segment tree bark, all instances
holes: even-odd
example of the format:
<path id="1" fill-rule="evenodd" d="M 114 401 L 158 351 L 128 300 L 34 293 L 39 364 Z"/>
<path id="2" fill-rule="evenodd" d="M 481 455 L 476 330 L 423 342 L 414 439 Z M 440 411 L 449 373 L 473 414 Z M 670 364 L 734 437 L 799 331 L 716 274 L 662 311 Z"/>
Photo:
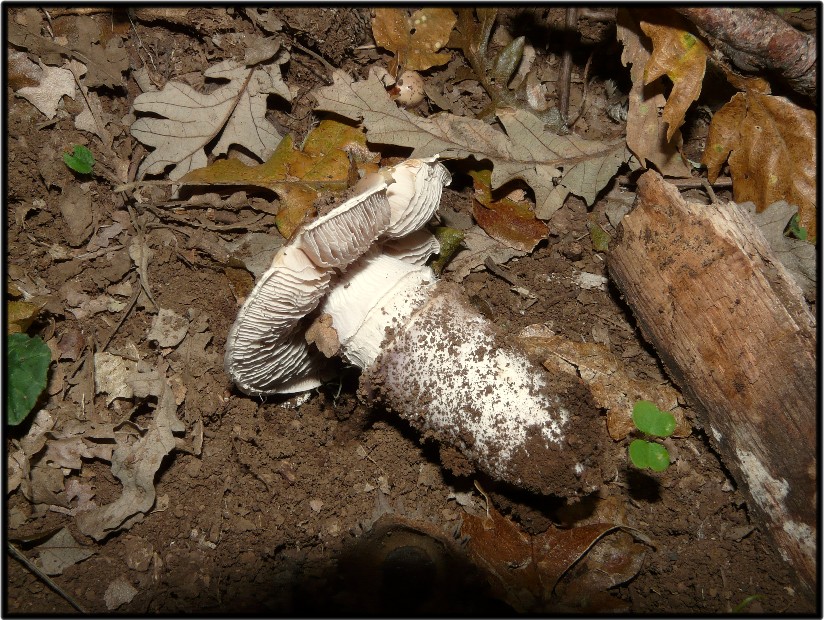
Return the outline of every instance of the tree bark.
<path id="1" fill-rule="evenodd" d="M 817 388 L 815 320 L 798 287 L 747 213 L 732 203 L 706 206 L 684 202 L 676 188 L 652 170 L 638 180 L 638 206 L 622 220 L 622 231 L 609 259 L 609 271 L 635 314 L 643 334 L 656 348 L 670 375 L 695 407 L 701 424 L 741 488 L 749 495 L 749 506 L 759 514 L 783 557 L 798 573 L 797 592 L 814 606 L 816 585 L 816 400 Z"/>
<path id="2" fill-rule="evenodd" d="M 817 89 L 817 79 L 816 66 L 817 54 L 815 38 L 794 28 L 775 14 L 760 8 L 740 7 L 729 8 L 715 7 L 675 8 L 679 13 L 691 21 L 708 35 L 716 40 L 713 47 L 720 48 L 736 66 L 748 71 L 764 69 L 778 72 L 795 91 L 815 100 Z"/>

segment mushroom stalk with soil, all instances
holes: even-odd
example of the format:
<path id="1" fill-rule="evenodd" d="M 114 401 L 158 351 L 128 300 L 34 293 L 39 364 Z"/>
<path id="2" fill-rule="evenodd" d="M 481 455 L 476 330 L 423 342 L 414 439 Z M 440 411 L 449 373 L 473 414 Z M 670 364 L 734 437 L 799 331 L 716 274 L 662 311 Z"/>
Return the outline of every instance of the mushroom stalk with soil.
<path id="1" fill-rule="evenodd" d="M 437 279 L 425 261 L 440 248 L 432 235 L 422 229 L 437 211 L 443 186 L 451 180 L 445 167 L 434 159 L 405 161 L 366 180 L 366 189 L 299 231 L 279 252 L 242 307 L 227 340 L 226 369 L 240 389 L 249 394 L 295 393 L 317 387 L 326 376 L 326 358 L 337 355 L 362 370 L 359 394 L 366 402 L 379 403 L 400 415 L 422 433 L 454 447 L 491 477 L 542 493 L 573 496 L 589 489 L 600 440 L 589 414 L 595 411 L 583 385 L 552 375 L 530 361 L 524 353 L 506 342 L 498 329 L 466 301 L 459 286 Z"/>

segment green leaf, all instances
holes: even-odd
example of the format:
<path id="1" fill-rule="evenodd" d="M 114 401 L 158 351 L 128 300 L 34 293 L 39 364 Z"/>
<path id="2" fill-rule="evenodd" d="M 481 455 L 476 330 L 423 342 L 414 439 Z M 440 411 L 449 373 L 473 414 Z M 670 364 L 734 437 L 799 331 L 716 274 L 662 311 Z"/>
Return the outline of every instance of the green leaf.
<path id="1" fill-rule="evenodd" d="M 649 401 L 640 400 L 635 403 L 633 409 L 632 418 L 637 428 L 645 434 L 660 437 L 668 437 L 674 432 L 676 425 L 676 421 L 672 413 L 661 411 L 655 404 Z"/>
<path id="2" fill-rule="evenodd" d="M 84 174 L 90 173 L 95 162 L 94 157 L 90 150 L 86 147 L 81 145 L 75 145 L 72 153 L 63 152 L 63 160 L 69 168 L 79 173 Z"/>
<path id="3" fill-rule="evenodd" d="M 14 427 L 24 420 L 33 409 L 39 396 L 46 387 L 48 369 L 51 359 L 51 352 L 47 345 L 38 337 L 31 337 L 22 333 L 9 334 L 7 342 L 8 378 L 7 422 Z"/>
<path id="4" fill-rule="evenodd" d="M 449 261 L 459 249 L 465 235 L 463 231 L 448 227 L 437 227 L 435 230 L 435 235 L 439 242 L 440 246 L 440 251 L 437 259 L 433 260 L 430 265 L 437 274 L 441 273 Z"/>
<path id="5" fill-rule="evenodd" d="M 660 444 L 639 439 L 632 441 L 629 447 L 629 456 L 634 465 L 640 469 L 649 468 L 656 472 L 660 472 L 666 470 L 670 464 L 670 460 L 668 452 L 665 447 Z"/>
<path id="6" fill-rule="evenodd" d="M 741 601 L 738 605 L 732 609 L 732 613 L 741 613 L 744 609 L 746 607 L 757 599 L 762 598 L 762 594 L 756 594 L 748 596 Z"/>
<path id="7" fill-rule="evenodd" d="M 799 217 L 797 213 L 791 217 L 791 219 L 786 229 L 785 236 L 792 236 L 800 240 L 807 240 L 808 232 L 806 228 L 799 225 Z"/>

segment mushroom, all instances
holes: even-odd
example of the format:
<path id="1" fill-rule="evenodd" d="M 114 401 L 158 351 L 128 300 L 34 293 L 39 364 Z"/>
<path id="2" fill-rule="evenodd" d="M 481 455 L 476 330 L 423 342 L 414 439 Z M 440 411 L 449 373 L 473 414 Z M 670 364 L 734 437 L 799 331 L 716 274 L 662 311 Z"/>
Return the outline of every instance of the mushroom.
<path id="1" fill-rule="evenodd" d="M 363 370 L 359 394 L 368 402 L 379 403 L 399 414 L 422 432 L 459 449 L 471 461 L 494 478 L 540 492 L 571 496 L 580 493 L 592 471 L 589 464 L 600 440 L 581 441 L 594 424 L 565 403 L 576 397 L 586 402 L 587 394 L 579 384 L 550 384 L 549 374 L 504 340 L 497 328 L 466 301 L 459 286 L 438 280 L 425 261 L 439 250 L 436 239 L 423 229 L 438 207 L 443 186 L 451 180 L 445 167 L 433 159 L 410 159 L 365 180 L 366 189 L 299 231 L 278 253 L 243 305 L 227 339 L 225 367 L 239 389 L 250 394 L 278 394 L 300 392 L 319 386 L 325 377 L 327 356 L 337 355 Z"/>

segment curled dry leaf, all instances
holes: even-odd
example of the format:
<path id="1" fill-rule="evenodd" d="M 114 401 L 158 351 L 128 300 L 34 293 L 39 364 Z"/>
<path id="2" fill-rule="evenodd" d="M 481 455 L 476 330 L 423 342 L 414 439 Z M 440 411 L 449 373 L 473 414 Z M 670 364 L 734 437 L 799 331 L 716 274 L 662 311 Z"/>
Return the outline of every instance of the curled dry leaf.
<path id="1" fill-rule="evenodd" d="M 351 119 L 364 121 L 368 142 L 413 147 L 412 158 L 423 158 L 438 155 L 442 157 L 488 159 L 493 163 L 491 186 L 493 190 L 513 179 L 522 179 L 534 190 L 536 197 L 536 216 L 546 220 L 560 207 L 569 192 L 578 195 L 591 205 L 598 193 L 614 175 L 627 156 L 624 142 L 608 143 L 586 140 L 573 135 L 558 135 L 548 130 L 541 119 L 524 110 L 498 110 L 497 116 L 507 133 L 499 131 L 481 120 L 456 116 L 446 113 L 427 118 L 418 117 L 398 108 L 386 92 L 374 68 L 366 80 L 356 82 L 344 72 L 335 71 L 333 85 L 319 89 L 315 94 L 318 104 L 317 109 L 333 112 Z"/>
<path id="2" fill-rule="evenodd" d="M 88 72 L 84 81 L 85 85 L 92 88 L 102 86 L 115 88 L 122 84 L 122 73 L 130 67 L 130 60 L 127 49 L 123 47 L 119 36 L 112 36 L 105 47 L 99 44 L 99 27 L 93 19 L 93 33 L 88 25 L 77 29 L 79 36 L 64 46 L 40 35 L 40 24 L 34 23 L 21 24 L 9 19 L 7 32 L 8 42 L 19 48 L 28 50 L 33 56 L 39 58 L 47 65 L 59 65 L 62 58 L 74 58 L 87 66 Z"/>
<path id="3" fill-rule="evenodd" d="M 209 68 L 203 73 L 207 78 L 229 80 L 230 82 L 205 95 L 180 82 L 168 82 L 161 91 L 143 93 L 136 98 L 133 104 L 134 111 L 154 114 L 155 116 L 138 118 L 131 126 L 131 134 L 144 144 L 155 148 L 140 165 L 137 173 L 140 178 L 147 174 L 162 174 L 168 166 L 175 166 L 168 176 L 176 181 L 193 169 L 207 165 L 206 145 L 220 136 L 212 151 L 215 155 L 226 154 L 230 146 L 235 144 L 245 148 L 262 160 L 271 155 L 281 137 L 273 124 L 265 118 L 267 107 L 266 101 L 269 94 L 276 94 L 289 101 L 292 95 L 280 76 L 280 65 L 288 60 L 288 54 L 282 53 L 267 65 L 249 67 L 230 59 Z"/>
<path id="4" fill-rule="evenodd" d="M 688 107 L 700 96 L 707 60 L 711 49 L 692 32 L 690 23 L 672 11 L 658 9 L 654 11 L 639 11 L 641 29 L 651 39 L 653 51 L 644 71 L 644 82 L 646 86 L 666 74 L 674 84 L 663 110 L 662 119 L 668 124 L 666 138 L 671 141 L 676 131 L 683 123 Z"/>
<path id="5" fill-rule="evenodd" d="M 483 268 L 485 262 L 489 257 L 497 264 L 505 263 L 514 257 L 523 256 L 527 253 L 522 250 L 515 249 L 491 237 L 480 226 L 474 226 L 466 231 L 461 241 L 462 249 L 458 250 L 444 269 L 451 274 L 451 279 L 459 281 L 464 279 L 470 272 Z"/>
<path id="6" fill-rule="evenodd" d="M 733 198 L 738 203 L 753 201 L 759 213 L 772 203 L 782 200 L 798 207 L 799 223 L 807 229 L 810 236 L 815 236 L 817 206 L 816 189 L 817 157 L 816 153 L 817 121 L 815 112 L 801 107 L 786 98 L 751 91 L 737 94 L 712 117 L 702 162 L 707 166 L 709 181 L 715 181 L 724 162 L 728 160 L 733 181 Z"/>
<path id="7" fill-rule="evenodd" d="M 515 249 L 531 252 L 538 243 L 548 235 L 548 229 L 546 224 L 536 219 L 529 203 L 522 198 L 517 200 L 513 193 L 496 200 L 492 198 L 491 181 L 491 170 L 470 171 L 474 185 L 473 216 L 480 226 L 493 238 Z"/>
<path id="8" fill-rule="evenodd" d="M 158 402 L 148 429 L 137 441 L 124 442 L 118 437 L 112 457 L 112 472 L 122 484 L 122 495 L 111 503 L 80 513 L 77 517 L 77 524 L 80 531 L 96 540 L 101 540 L 111 533 L 123 529 L 127 529 L 143 519 L 144 514 L 150 511 L 155 501 L 154 477 L 164 457 L 175 448 L 174 433 L 185 432 L 185 426 L 176 416 L 175 396 L 164 375 L 159 373 L 152 391 L 159 392 Z"/>
<path id="9" fill-rule="evenodd" d="M 234 159 L 218 161 L 208 167 L 192 171 L 180 180 L 184 183 L 204 185 L 249 185 L 271 189 L 278 194 L 281 204 L 276 220 L 278 228 L 284 237 L 289 238 L 302 221 L 315 213 L 313 204 L 320 191 L 342 191 L 348 187 L 350 178 L 350 156 L 364 173 L 376 169 L 373 155 L 367 150 L 365 137 L 361 129 L 332 120 L 325 120 L 306 137 L 302 150 L 294 149 L 291 135 L 286 136 L 269 159 L 259 166 L 247 166 Z"/>
<path id="10" fill-rule="evenodd" d="M 560 579 L 606 535 L 623 527 L 619 525 L 605 523 L 589 524 L 564 530 L 552 526 L 543 534 L 532 536 L 519 529 L 513 522 L 499 514 L 493 506 L 488 506 L 488 516 L 478 517 L 471 514 L 464 515 L 460 533 L 470 537 L 466 545 L 467 552 L 472 561 L 485 570 L 494 595 L 502 599 L 520 613 L 538 613 L 557 610 L 558 602 L 552 595 Z M 602 581 L 602 585 L 609 587 L 633 577 L 640 568 L 645 548 L 636 544 L 632 551 L 636 558 L 632 565 L 635 570 L 628 575 L 622 562 L 622 578 Z M 616 568 L 600 562 L 598 569 L 610 571 Z"/>
<path id="11" fill-rule="evenodd" d="M 456 21 L 456 15 L 448 8 L 428 7 L 414 12 L 411 16 L 404 9 L 390 8 L 375 9 L 372 27 L 373 35 L 378 46 L 390 51 L 396 56 L 390 61 L 389 70 L 392 75 L 397 75 L 399 66 L 409 70 L 423 70 L 448 63 L 451 57 L 450 53 L 438 53 L 438 50 L 446 45 Z"/>
<path id="12" fill-rule="evenodd" d="M 151 327 L 147 335 L 147 340 L 152 341 L 156 341 L 159 347 L 167 348 L 177 346 L 187 334 L 189 324 L 189 320 L 169 309 L 161 308 L 153 320 Z"/>
<path id="13" fill-rule="evenodd" d="M 683 140 L 679 130 L 673 131 L 669 140 L 667 136 L 667 128 L 662 111 L 666 105 L 663 82 L 660 78 L 646 84 L 645 69 L 651 57 L 650 49 L 651 44 L 642 31 L 638 19 L 632 10 L 622 8 L 618 10 L 617 25 L 617 36 L 623 47 L 621 60 L 624 66 L 632 65 L 630 73 L 632 87 L 629 96 L 629 110 L 627 115 L 626 140 L 627 146 L 644 166 L 652 164 L 664 175 L 674 177 L 690 177 L 690 170 L 681 153 Z"/>
<path id="14" fill-rule="evenodd" d="M 817 255 L 815 246 L 808 242 L 783 235 L 787 224 L 797 211 L 797 207 L 788 204 L 784 201 L 779 201 L 771 205 L 766 209 L 758 213 L 753 202 L 743 203 L 737 206 L 749 212 L 752 218 L 763 234 L 772 249 L 797 282 L 805 294 L 811 294 L 815 292 L 817 279 Z"/>

